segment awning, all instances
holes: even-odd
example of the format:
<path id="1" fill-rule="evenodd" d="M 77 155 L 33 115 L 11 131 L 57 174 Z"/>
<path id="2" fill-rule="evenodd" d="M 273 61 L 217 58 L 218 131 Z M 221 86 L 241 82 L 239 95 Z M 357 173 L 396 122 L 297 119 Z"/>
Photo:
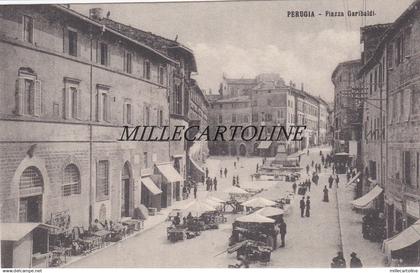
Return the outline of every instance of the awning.
<path id="1" fill-rule="evenodd" d="M 260 142 L 257 148 L 260 149 L 267 149 L 271 146 L 272 142 L 273 141 L 264 141 Z"/>
<path id="2" fill-rule="evenodd" d="M 251 214 L 237 218 L 235 221 L 241 222 L 254 223 L 272 223 L 276 222 L 272 219 L 270 218 L 268 218 L 257 213 L 253 213 Z"/>
<path id="3" fill-rule="evenodd" d="M 172 165 L 171 163 L 166 163 L 168 164 L 164 164 L 156 165 L 156 166 L 161 173 L 166 178 L 168 182 L 172 183 L 176 182 L 180 182 L 184 180 L 183 178 Z"/>
<path id="4" fill-rule="evenodd" d="M 400 233 L 395 236 L 383 241 L 383 249 L 388 256 L 389 258 L 391 255 L 391 251 L 395 251 L 409 246 L 419 241 L 420 239 L 420 221 L 417 221 L 412 225 L 404 230 Z"/>
<path id="5" fill-rule="evenodd" d="M 161 194 L 162 192 L 155 184 L 151 178 L 149 177 L 145 177 L 141 178 L 141 181 L 146 188 L 154 195 Z"/>
<path id="6" fill-rule="evenodd" d="M 4 241 L 19 241 L 34 229 L 38 227 L 48 229 L 57 229 L 58 227 L 53 226 L 41 223 L 0 223 L 0 230 L 1 240 Z"/>
<path id="7" fill-rule="evenodd" d="M 376 185 L 372 190 L 363 196 L 351 202 L 352 205 L 358 208 L 366 208 L 369 204 L 371 202 L 382 193 L 383 189 L 380 186 Z"/>
<path id="8" fill-rule="evenodd" d="M 349 185 L 355 182 L 360 175 L 362 173 L 358 172 L 354 177 L 350 179 L 350 181 L 345 185 Z"/>

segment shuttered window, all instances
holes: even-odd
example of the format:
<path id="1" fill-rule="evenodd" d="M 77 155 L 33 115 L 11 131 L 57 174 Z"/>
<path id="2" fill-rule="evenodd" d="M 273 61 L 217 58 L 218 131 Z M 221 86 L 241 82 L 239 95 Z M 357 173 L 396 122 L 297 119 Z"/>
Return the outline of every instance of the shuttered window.
<path id="1" fill-rule="evenodd" d="M 150 79 L 151 77 L 150 65 L 150 61 L 146 60 L 144 61 L 143 70 L 143 77 L 147 79 Z"/>
<path id="2" fill-rule="evenodd" d="M 29 43 L 33 43 L 33 18 L 32 18 L 28 16 L 23 16 L 23 40 Z"/>
<path id="3" fill-rule="evenodd" d="M 69 196 L 75 194 L 79 194 L 81 193 L 80 174 L 78 169 L 76 165 L 72 164 L 68 164 L 70 165 L 67 165 L 64 171 L 64 177 L 63 181 L 62 190 L 63 196 Z"/>
<path id="4" fill-rule="evenodd" d="M 96 178 L 96 200 L 99 201 L 105 200 L 109 198 L 109 162 L 106 160 L 100 160 L 102 161 L 98 161 L 97 167 Z"/>
<path id="5" fill-rule="evenodd" d="M 16 81 L 16 86 L 15 109 L 15 114 L 19 115 L 23 115 L 40 116 L 42 108 L 42 97 L 41 82 L 34 77 L 29 78 L 23 77 L 19 77 Z"/>

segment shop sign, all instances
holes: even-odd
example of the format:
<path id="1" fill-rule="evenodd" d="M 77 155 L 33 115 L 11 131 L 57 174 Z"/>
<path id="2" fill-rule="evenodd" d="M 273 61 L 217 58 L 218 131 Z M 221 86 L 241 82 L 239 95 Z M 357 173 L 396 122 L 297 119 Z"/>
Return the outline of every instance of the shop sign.
<path id="1" fill-rule="evenodd" d="M 408 214 L 414 217 L 419 218 L 420 218 L 420 211 L 419 202 L 417 201 L 406 200 L 406 210 L 407 214 Z"/>

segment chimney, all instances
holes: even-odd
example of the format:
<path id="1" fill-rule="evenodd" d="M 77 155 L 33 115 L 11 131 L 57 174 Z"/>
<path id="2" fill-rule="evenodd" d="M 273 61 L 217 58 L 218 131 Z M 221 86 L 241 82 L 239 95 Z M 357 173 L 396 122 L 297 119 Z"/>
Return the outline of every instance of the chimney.
<path id="1" fill-rule="evenodd" d="M 101 20 L 103 17 L 103 12 L 102 8 L 93 8 L 89 10 L 89 17 L 94 20 Z"/>

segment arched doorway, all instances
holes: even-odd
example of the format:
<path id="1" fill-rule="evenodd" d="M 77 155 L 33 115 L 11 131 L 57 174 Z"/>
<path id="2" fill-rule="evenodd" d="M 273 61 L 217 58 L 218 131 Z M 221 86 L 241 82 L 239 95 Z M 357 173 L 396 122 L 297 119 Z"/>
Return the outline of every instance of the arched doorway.
<path id="1" fill-rule="evenodd" d="M 20 177 L 19 190 L 19 222 L 42 222 L 42 214 L 43 188 L 44 185 L 43 178 L 40 171 L 35 167 L 32 166 L 25 169 L 22 173 Z"/>
<path id="2" fill-rule="evenodd" d="M 246 150 L 246 146 L 243 142 L 242 144 L 240 144 L 239 150 L 240 156 L 246 156 L 247 152 Z"/>
<path id="3" fill-rule="evenodd" d="M 130 217 L 131 191 L 132 187 L 131 186 L 131 180 L 132 182 L 131 174 L 131 170 L 129 162 L 127 161 L 124 165 L 122 172 L 121 181 L 121 217 Z"/>
<path id="4" fill-rule="evenodd" d="M 257 141 L 255 144 L 254 142 L 253 152 L 255 156 L 258 156 L 259 155 L 259 151 L 258 148 L 259 144 Z"/>

